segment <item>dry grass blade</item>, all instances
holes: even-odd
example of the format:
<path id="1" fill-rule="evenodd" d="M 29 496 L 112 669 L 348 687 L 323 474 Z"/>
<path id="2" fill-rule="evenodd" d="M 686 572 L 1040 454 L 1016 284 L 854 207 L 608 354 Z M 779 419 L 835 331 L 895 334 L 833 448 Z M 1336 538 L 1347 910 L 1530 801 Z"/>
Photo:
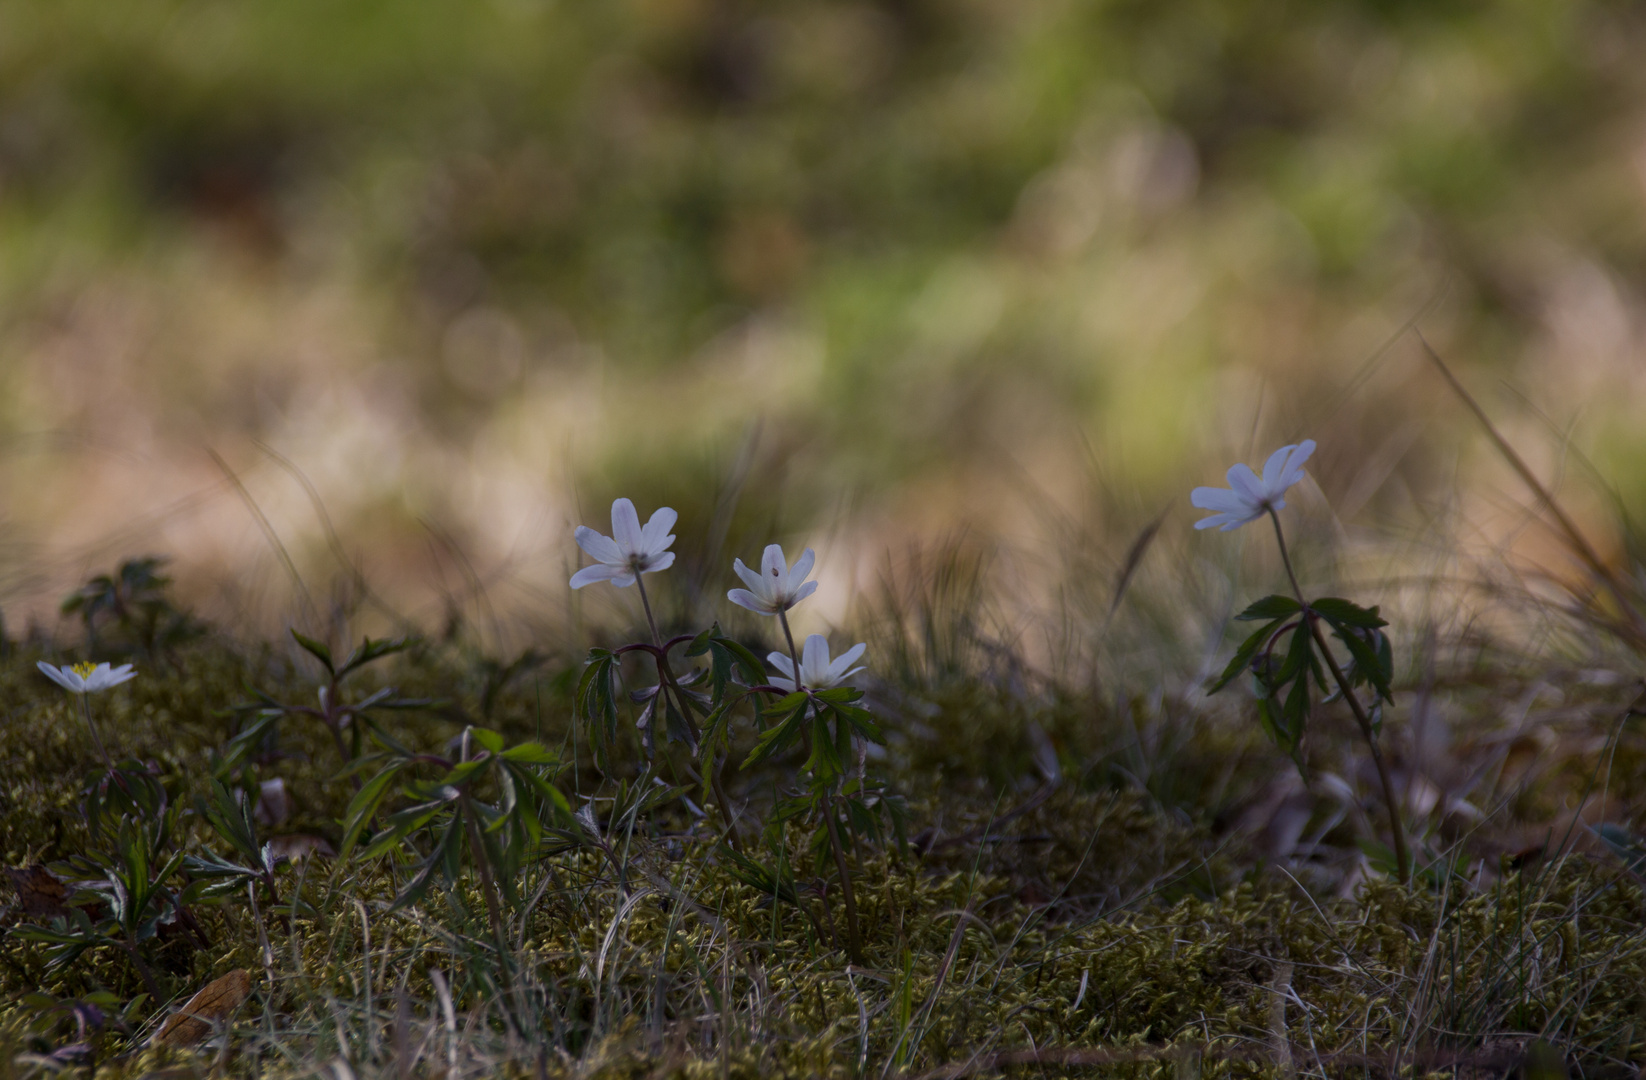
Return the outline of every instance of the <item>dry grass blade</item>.
<path id="1" fill-rule="evenodd" d="M 1555 520 L 1562 536 L 1569 547 L 1612 596 L 1627 622 L 1626 626 L 1618 625 L 1616 620 L 1607 620 L 1608 625 L 1638 651 L 1646 648 L 1646 621 L 1627 589 L 1553 495 L 1497 429 L 1475 398 L 1471 395 L 1421 333 L 1417 331 L 1416 336 L 1426 355 L 1454 393 L 1474 415 L 1502 457 L 1527 485 Z"/>

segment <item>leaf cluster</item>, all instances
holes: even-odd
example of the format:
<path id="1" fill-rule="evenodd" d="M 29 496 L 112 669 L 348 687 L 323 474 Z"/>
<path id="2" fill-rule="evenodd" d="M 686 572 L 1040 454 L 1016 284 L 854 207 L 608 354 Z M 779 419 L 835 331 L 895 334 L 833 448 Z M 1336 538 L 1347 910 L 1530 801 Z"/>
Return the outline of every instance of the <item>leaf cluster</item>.
<path id="1" fill-rule="evenodd" d="M 461 738 L 462 752 L 456 762 L 435 755 L 415 754 L 389 741 L 382 752 L 359 760 L 349 771 L 359 772 L 377 765 L 377 771 L 360 788 L 346 810 L 340 857 L 346 858 L 363 844 L 359 857 L 367 859 L 407 851 L 415 863 L 411 878 L 397 891 L 391 911 L 419 901 L 438 876 L 453 884 L 459 879 L 465 852 L 499 888 L 507 902 L 516 903 L 515 880 L 525 860 L 539 852 L 546 825 L 571 821 L 571 807 L 551 779 L 561 763 L 558 755 L 533 741 L 506 748 L 503 736 L 486 728 L 468 727 Z M 379 828 L 372 828 L 396 783 L 406 806 L 384 817 Z"/>
<path id="2" fill-rule="evenodd" d="M 1375 734 L 1381 722 L 1382 705 L 1393 701 L 1391 683 L 1393 676 L 1392 649 L 1377 607 L 1363 608 L 1341 598 L 1322 598 L 1304 605 L 1292 597 L 1271 595 L 1255 602 L 1235 617 L 1238 621 L 1262 624 L 1248 635 L 1208 692 L 1216 693 L 1244 673 L 1252 675 L 1261 723 L 1266 733 L 1304 769 L 1303 742 L 1311 706 L 1311 684 L 1330 701 L 1343 690 L 1333 691 L 1326 670 L 1337 661 L 1326 653 L 1316 624 L 1324 622 L 1349 654 L 1349 664 L 1343 671 L 1349 687 L 1370 686 L 1373 692 L 1371 715 Z"/>

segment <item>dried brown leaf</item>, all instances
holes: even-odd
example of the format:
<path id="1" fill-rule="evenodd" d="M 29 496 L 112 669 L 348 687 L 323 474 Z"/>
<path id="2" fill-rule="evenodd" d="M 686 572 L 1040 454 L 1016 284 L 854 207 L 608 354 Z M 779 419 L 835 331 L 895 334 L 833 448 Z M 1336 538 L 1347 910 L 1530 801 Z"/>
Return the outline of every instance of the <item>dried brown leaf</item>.
<path id="1" fill-rule="evenodd" d="M 209 1036 L 214 1028 L 225 1022 L 250 994 L 251 980 L 245 969 L 236 969 L 207 984 L 161 1027 L 154 1040 L 157 1044 L 175 1047 L 193 1046 Z"/>
<path id="2" fill-rule="evenodd" d="M 6 873 L 17 893 L 21 910 L 26 916 L 36 919 L 48 919 L 68 916 L 67 902 L 70 892 L 67 886 L 48 871 L 44 865 L 36 863 L 20 869 L 6 867 Z"/>

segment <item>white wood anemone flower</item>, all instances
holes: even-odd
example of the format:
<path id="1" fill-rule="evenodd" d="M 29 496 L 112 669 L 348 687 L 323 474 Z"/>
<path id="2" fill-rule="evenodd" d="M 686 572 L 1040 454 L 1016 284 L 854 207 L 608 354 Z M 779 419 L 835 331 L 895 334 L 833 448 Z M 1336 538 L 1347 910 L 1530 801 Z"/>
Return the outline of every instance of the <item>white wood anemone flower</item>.
<path id="1" fill-rule="evenodd" d="M 766 615 L 781 614 L 813 593 L 819 583 L 807 580 L 815 561 L 814 551 L 806 547 L 791 569 L 779 544 L 770 544 L 764 550 L 759 573 L 751 570 L 739 559 L 734 559 L 734 570 L 749 588 L 730 590 L 727 595 L 730 601 L 753 612 Z"/>
<path id="2" fill-rule="evenodd" d="M 808 690 L 822 690 L 832 688 L 864 668 L 851 666 L 864 654 L 866 643 L 858 643 L 831 661 L 828 641 L 821 635 L 813 634 L 808 636 L 803 646 L 800 663 L 801 684 Z M 796 689 L 793 660 L 782 652 L 773 651 L 767 657 L 768 661 L 782 672 L 783 676 L 773 676 L 770 681 L 773 686 L 792 692 Z"/>
<path id="3" fill-rule="evenodd" d="M 125 664 L 113 669 L 108 662 L 98 663 L 84 662 L 59 667 L 40 661 L 37 666 L 50 679 L 69 692 L 78 695 L 84 695 L 101 691 L 123 683 L 136 677 L 131 664 Z"/>
<path id="4" fill-rule="evenodd" d="M 1196 487 L 1191 494 L 1191 504 L 1198 508 L 1215 512 L 1211 515 L 1196 522 L 1195 529 L 1219 527 L 1221 531 L 1229 531 L 1285 507 L 1284 492 L 1306 476 L 1301 466 L 1317 448 L 1314 440 L 1305 440 L 1299 444 L 1283 446 L 1267 458 L 1261 477 L 1244 463 L 1236 464 L 1227 473 L 1229 488 Z"/>
<path id="5" fill-rule="evenodd" d="M 609 537 L 586 526 L 579 526 L 574 533 L 578 546 L 596 560 L 596 564 L 580 570 L 570 578 L 570 588 L 577 589 L 601 581 L 610 581 L 619 588 L 634 585 L 640 574 L 660 571 L 672 565 L 676 554 L 667 550 L 676 538 L 669 531 L 677 521 L 677 512 L 669 507 L 658 508 L 642 529 L 634 504 L 626 497 L 613 501 L 611 514 L 613 534 Z"/>

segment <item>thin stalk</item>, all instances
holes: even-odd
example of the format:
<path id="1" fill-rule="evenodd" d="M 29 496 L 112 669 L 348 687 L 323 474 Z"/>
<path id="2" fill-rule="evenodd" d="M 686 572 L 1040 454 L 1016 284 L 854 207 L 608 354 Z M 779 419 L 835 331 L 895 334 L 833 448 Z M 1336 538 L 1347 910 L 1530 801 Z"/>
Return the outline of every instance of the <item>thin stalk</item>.
<path id="1" fill-rule="evenodd" d="M 781 609 L 777 613 L 783 630 L 793 666 L 794 688 L 796 692 L 804 691 L 800 660 L 786 616 L 786 611 Z M 803 724 L 801 728 L 803 748 L 809 759 L 812 747 L 810 726 Z"/>
<path id="2" fill-rule="evenodd" d="M 852 879 L 848 868 L 835 817 L 835 798 L 832 792 L 824 800 L 824 816 L 831 847 L 841 882 L 848 932 L 848 952 L 853 963 L 862 963 L 860 940 Z"/>
<path id="3" fill-rule="evenodd" d="M 789 624 L 786 617 L 786 610 L 778 610 L 778 615 L 784 634 L 794 668 L 794 682 L 796 691 L 804 689 L 802 679 L 800 659 Z"/>
<path id="4" fill-rule="evenodd" d="M 464 793 L 457 811 L 463 815 L 477 870 L 481 880 L 481 887 L 493 933 L 499 952 L 499 966 L 505 984 L 512 989 L 512 981 L 509 965 L 509 947 L 497 893 L 497 888 L 481 834 L 468 795 Z"/>
<path id="5" fill-rule="evenodd" d="M 100 737 L 92 718 L 88 694 L 82 693 L 81 696 L 86 722 L 94 743 L 106 766 L 112 771 L 113 769 L 112 761 Z"/>
<path id="6" fill-rule="evenodd" d="M 840 878 L 847 923 L 849 954 L 854 963 L 861 963 L 861 948 L 853 885 L 835 818 L 836 803 L 833 791 L 824 796 L 824 817 L 831 848 Z M 794 683 L 796 692 L 804 690 L 800 657 L 784 610 L 779 610 L 778 614 L 793 665 Z M 809 726 L 803 726 L 802 731 L 808 756 L 811 748 Z"/>
<path id="7" fill-rule="evenodd" d="M 1273 524 L 1285 569 L 1303 613 L 1303 617 L 1345 700 L 1349 705 L 1370 751 L 1379 779 L 1389 814 L 1399 879 L 1402 885 L 1410 885 L 1411 862 L 1392 782 L 1369 716 L 1358 699 L 1320 629 L 1296 578 L 1277 513 L 1271 507 L 1268 512 Z M 1309 674 L 1306 670 L 1299 677 L 1307 679 Z"/>
<path id="8" fill-rule="evenodd" d="M 129 940 L 120 946 L 127 953 L 150 995 L 154 1006 L 158 1008 L 166 999 L 153 975 L 146 964 L 142 959 L 135 945 Z"/>
<path id="9" fill-rule="evenodd" d="M 654 645 L 661 648 L 663 640 L 658 629 L 644 584 L 642 575 L 636 566 L 635 571 L 635 579 L 652 635 L 652 640 Z"/>
<path id="10" fill-rule="evenodd" d="M 1498 451 L 1554 518 L 1569 545 L 1611 594 L 1628 622 L 1637 645 L 1646 641 L 1646 620 L 1629 596 L 1628 591 L 1573 520 L 1493 424 L 1482 407 L 1454 375 L 1448 366 L 1419 332 L 1417 337 L 1426 355 L 1453 391 L 1477 419 Z"/>
<path id="11" fill-rule="evenodd" d="M 656 654 L 659 679 L 663 687 L 659 692 L 666 693 L 672 690 L 677 706 L 690 723 L 691 713 L 684 697 L 684 690 L 678 684 L 668 660 L 666 648 L 655 619 L 641 575 L 637 568 L 636 581 L 651 632 L 653 644 L 659 649 Z M 719 762 L 714 762 L 709 769 L 711 785 L 715 795 L 722 820 L 725 824 L 733 849 L 741 852 L 741 845 L 736 826 L 731 814 L 731 804 L 723 786 Z"/>

